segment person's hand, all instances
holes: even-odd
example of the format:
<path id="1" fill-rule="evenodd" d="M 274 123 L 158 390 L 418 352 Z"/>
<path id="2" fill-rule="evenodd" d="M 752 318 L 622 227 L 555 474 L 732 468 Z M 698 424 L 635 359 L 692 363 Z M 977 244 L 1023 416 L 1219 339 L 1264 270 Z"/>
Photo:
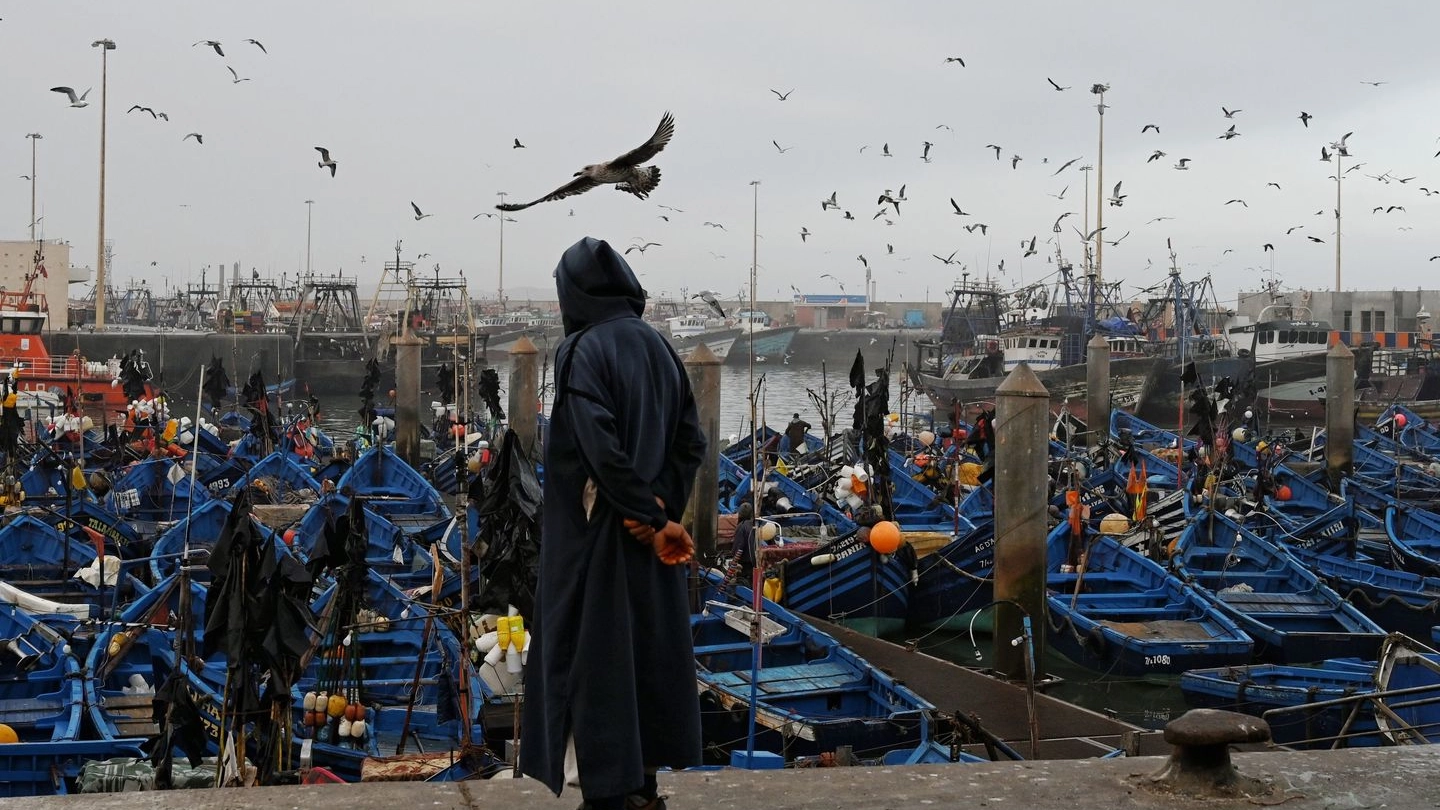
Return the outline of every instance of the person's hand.
<path id="1" fill-rule="evenodd" d="M 695 544 L 693 539 L 683 526 L 673 521 L 669 521 L 664 529 L 654 534 L 653 543 L 656 554 L 662 562 L 668 565 L 675 565 L 684 563 L 693 559 L 695 551 Z"/>
<path id="2" fill-rule="evenodd" d="M 648 545 L 652 543 L 657 532 L 653 527 L 648 524 L 638 520 L 626 518 L 622 521 L 625 527 L 633 537 L 643 544 Z"/>

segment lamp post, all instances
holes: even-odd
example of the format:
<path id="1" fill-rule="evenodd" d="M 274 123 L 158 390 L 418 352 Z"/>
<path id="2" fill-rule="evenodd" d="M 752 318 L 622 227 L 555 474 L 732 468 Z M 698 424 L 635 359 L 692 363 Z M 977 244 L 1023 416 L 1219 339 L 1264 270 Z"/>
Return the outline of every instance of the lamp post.
<path id="1" fill-rule="evenodd" d="M 503 244 L 504 224 L 507 215 L 503 210 L 498 214 L 499 224 L 499 247 L 497 289 L 497 295 L 502 315 L 506 310 L 503 292 L 503 263 L 504 257 Z M 496 193 L 503 205 L 508 192 L 500 191 Z"/>
<path id="2" fill-rule="evenodd" d="M 1094 272 L 1097 284 L 1103 277 L 1103 238 L 1101 234 L 1103 227 L 1103 212 L 1105 207 L 1103 165 L 1104 111 L 1106 107 L 1103 94 L 1109 89 L 1109 85 L 1097 83 L 1092 85 L 1091 92 L 1100 98 L 1096 106 L 1099 119 L 1099 137 L 1097 167 L 1097 221 Z"/>
<path id="3" fill-rule="evenodd" d="M 1087 164 L 1079 167 L 1079 171 L 1083 172 L 1085 177 L 1083 215 L 1082 229 L 1083 228 L 1082 238 L 1089 234 L 1090 230 L 1088 226 L 1089 220 L 1089 205 L 1088 201 L 1089 197 L 1090 173 L 1095 168 L 1091 165 Z M 1091 260 L 1092 256 L 1088 239 L 1086 239 L 1084 248 L 1086 252 L 1085 261 L 1086 270 L 1090 269 Z"/>
<path id="4" fill-rule="evenodd" d="M 32 170 L 30 174 L 31 195 L 30 208 L 30 241 L 34 242 L 36 238 L 36 173 L 36 144 L 43 136 L 37 132 L 26 134 L 26 138 L 32 141 Z"/>
<path id="5" fill-rule="evenodd" d="M 308 199 L 304 201 L 307 206 L 307 239 L 306 262 L 306 274 L 307 278 L 312 275 L 311 266 L 312 255 L 311 246 L 311 229 L 314 200 Z"/>
<path id="6" fill-rule="evenodd" d="M 1342 276 L 1341 272 L 1342 262 L 1342 205 L 1343 157 L 1349 156 L 1348 149 L 1345 142 L 1348 136 L 1331 144 L 1330 149 L 1333 154 L 1335 166 L 1336 194 L 1335 219 L 1336 223 L 1335 242 L 1335 278 L 1334 289 L 1337 293 L 1341 291 Z M 1322 149 L 1322 160 L 1329 160 L 1329 156 L 1325 155 Z"/>
<path id="7" fill-rule="evenodd" d="M 102 48 L 102 81 L 99 181 L 97 264 L 95 281 L 96 303 L 94 326 L 98 330 L 105 328 L 106 296 L 105 233 L 105 176 L 107 104 L 108 60 L 108 52 L 116 47 L 115 41 L 108 39 L 102 39 L 92 42 L 92 47 Z"/>

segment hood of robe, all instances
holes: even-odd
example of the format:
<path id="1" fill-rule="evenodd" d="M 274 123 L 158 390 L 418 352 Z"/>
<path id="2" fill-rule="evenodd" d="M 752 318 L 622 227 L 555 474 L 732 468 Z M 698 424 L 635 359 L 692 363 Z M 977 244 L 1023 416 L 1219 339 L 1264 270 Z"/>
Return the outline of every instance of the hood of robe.
<path id="1" fill-rule="evenodd" d="M 561 258 L 555 272 L 559 304 L 566 336 L 595 324 L 624 317 L 638 317 L 643 314 L 646 294 L 627 262 L 606 241 L 585 237 L 567 249 Z"/>

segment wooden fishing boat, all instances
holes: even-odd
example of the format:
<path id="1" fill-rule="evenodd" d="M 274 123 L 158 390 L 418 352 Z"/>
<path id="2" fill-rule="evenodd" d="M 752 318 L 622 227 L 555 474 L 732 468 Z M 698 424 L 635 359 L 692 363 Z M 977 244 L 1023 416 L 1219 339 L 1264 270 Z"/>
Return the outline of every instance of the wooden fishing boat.
<path id="1" fill-rule="evenodd" d="M 1180 685 L 1188 703 L 1196 707 L 1224 709 L 1262 716 L 1269 722 L 1273 742 L 1299 748 L 1340 748 L 1440 742 L 1440 654 L 1399 635 L 1388 639 L 1378 659 L 1332 659 L 1307 667 L 1266 664 L 1197 670 L 1182 674 Z"/>
<path id="2" fill-rule="evenodd" d="M 699 585 L 701 611 L 691 615 L 704 739 L 724 751 L 743 750 L 749 729 L 752 683 L 756 697 L 756 748 L 785 753 L 789 757 L 818 754 L 849 745 L 860 755 L 877 757 L 892 749 L 912 749 L 929 741 L 931 704 L 793 613 L 768 600 L 761 601 L 763 642 L 757 679 L 752 678 L 756 653 L 748 635 L 753 610 L 745 605 L 753 598 L 748 588 L 740 588 L 733 600 L 726 596 L 721 575 L 712 571 L 703 573 Z"/>
<path id="3" fill-rule="evenodd" d="M 1212 511 L 1195 520 L 1182 535 L 1171 560 L 1171 570 L 1228 615 L 1256 642 L 1256 655 L 1263 661 L 1278 663 L 1306 663 L 1341 656 L 1374 657 L 1385 634 L 1381 628 L 1319 580 L 1316 575 L 1279 547 L 1272 545 L 1224 515 Z"/>
<path id="4" fill-rule="evenodd" d="M 85 728 L 86 679 L 68 641 L 39 619 L 8 603 L 0 606 L 0 708 L 0 723 L 12 730 L 19 741 L 0 746 L 0 797 L 52 795 L 74 792 L 75 780 L 86 762 L 125 756 L 140 757 L 143 739 L 123 738 L 102 727 L 90 735 Z"/>
<path id="5" fill-rule="evenodd" d="M 451 511 L 438 491 L 417 471 L 405 462 L 388 446 L 379 446 L 364 452 L 337 482 L 337 489 L 344 495 L 363 496 L 368 508 L 383 516 L 406 533 L 414 533 L 450 519 Z"/>
<path id="6" fill-rule="evenodd" d="M 131 466 L 116 480 L 104 500 L 107 509 L 135 525 L 144 534 L 154 534 L 160 523 L 170 523 L 184 518 L 189 512 L 211 498 L 205 488 L 197 484 L 192 491 L 190 476 L 183 467 L 168 459 L 150 459 Z"/>
<path id="7" fill-rule="evenodd" d="M 1061 522 L 1047 537 L 1047 601 L 1050 645 L 1070 659 L 1092 670 L 1126 676 L 1171 675 L 1190 669 L 1248 662 L 1255 643 L 1231 618 L 1156 563 L 1127 547 L 1121 538 L 1101 533 L 1089 524 L 1083 524 L 1081 537 L 1074 537 L 1070 524 Z"/>

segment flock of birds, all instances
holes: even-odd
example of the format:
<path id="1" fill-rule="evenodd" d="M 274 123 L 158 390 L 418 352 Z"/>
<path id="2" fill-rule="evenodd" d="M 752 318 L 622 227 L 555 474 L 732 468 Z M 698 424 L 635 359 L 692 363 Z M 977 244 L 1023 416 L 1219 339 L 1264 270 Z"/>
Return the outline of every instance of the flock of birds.
<path id="1" fill-rule="evenodd" d="M 612 159 L 579 167 L 569 180 L 547 193 L 522 203 L 503 202 L 496 206 L 500 213 L 483 212 L 472 217 L 505 217 L 506 212 L 519 212 L 539 204 L 567 199 L 606 185 L 646 201 L 661 183 L 661 168 L 650 163 L 670 143 L 675 133 L 675 118 L 667 111 L 646 141 Z M 963 203 L 955 197 L 909 199 L 907 182 L 861 193 L 843 200 L 838 189 L 819 199 L 821 215 L 851 222 L 862 220 L 864 200 L 875 198 L 869 222 L 890 226 L 916 207 L 935 207 L 959 219 L 965 232 L 989 239 L 992 227 L 976 199 Z M 1084 157 L 1068 158 L 1052 170 L 1049 157 L 1027 162 L 1024 156 L 995 142 L 973 147 L 992 151 L 995 162 L 1008 163 L 1010 171 L 1023 172 L 1022 165 L 1044 172 L 1045 181 L 1064 185 L 1059 192 L 1047 194 L 1058 202 L 1073 202 L 1075 195 L 1067 196 L 1078 178 L 1066 173 L 1090 171 Z M 1215 140 L 1230 142 L 1242 137 L 1243 109 L 1220 105 Z M 1132 229 L 1113 239 L 1108 226 L 1084 230 L 1070 224 L 1089 254 L 1102 243 L 1117 248 L 1131 235 Z M 998 234 L 1019 245 L 1021 260 L 1041 253 L 1040 229 L 1031 232 Z M 1380 183 L 1415 189 L 1429 197 L 1440 193 L 1440 189 L 1407 186 L 1417 178 L 1389 171 L 1364 175 Z M 1319 146 L 1320 161 L 1350 157 L 1349 139 L 1356 133 L 1346 132 L 1340 139 Z M 940 149 L 930 134 L 915 138 L 914 158 L 922 165 L 931 165 Z M 1122 209 L 1130 199 L 1121 178 L 1108 191 L 1100 190 L 1098 205 Z M 87 108 L 90 89 L 78 93 L 72 86 L 56 86 L 50 90 L 65 96 L 71 108 Z M 1049 225 L 1051 236 L 1042 241 L 1058 252 L 1065 218 L 1078 215 L 1078 211 L 1064 211 Z M 329 146 L 319 145 L 317 167 L 335 178 L 339 165 Z M 967 269 L 957 249 L 929 254 L 944 266 Z M 796 89 L 769 89 L 776 103 L 803 104 L 804 93 L 794 100 Z M 125 112 L 147 114 L 155 121 L 171 120 L 164 110 L 136 103 Z M 1288 227 L 1283 234 L 1257 247 L 1261 252 L 1273 255 L 1280 236 L 1292 236 L 1308 226 L 1302 223 Z M 644 254 L 663 243 L 637 237 L 623 252 Z M 221 40 L 201 39 L 191 46 L 212 50 L 217 57 L 228 60 Z M 798 222 L 798 237 L 805 245 L 815 245 L 821 238 L 804 222 Z M 1171 156 L 1163 147 L 1147 149 L 1147 156 L 1139 164 L 1141 168 Z M 1391 203 L 1373 207 L 1372 215 L 1407 213 L 1404 203 Z M 1145 123 L 1139 131 L 1142 137 L 1162 138 L 1161 123 Z M 1194 159 L 1179 155 L 1169 167 L 1176 171 L 1192 171 Z M 686 213 L 681 209 L 661 204 L 659 218 L 669 225 L 672 217 Z M 1070 92 L 1074 87 L 1045 76 L 1045 87 L 1056 93 Z M 803 144 L 781 145 L 776 137 L 771 139 L 777 157 L 783 158 Z M 883 160 L 899 157 L 887 140 L 872 154 Z M 234 85 L 251 80 L 226 61 L 225 66 Z M 1124 155 L 1111 157 L 1117 172 L 1134 171 Z M 409 204 L 416 222 L 433 217 L 412 200 Z M 1307 132 L 1316 116 L 1302 109 L 1296 118 Z M 942 64 L 964 70 L 967 66 L 963 56 L 948 56 Z M 1306 232 L 1299 237 L 1317 244 L 1325 244 L 1329 228 L 1321 235 Z M 262 41 L 250 37 L 243 42 L 263 54 L 269 53 Z M 1250 203 L 1242 197 L 1232 197 L 1222 204 L 1250 209 Z M 191 130 L 181 140 L 205 144 L 204 134 Z M 1361 170 L 1368 164 L 1359 162 L 1344 165 L 1343 176 Z M 894 242 L 885 239 L 883 256 L 895 256 Z M 1089 89 L 1102 99 L 1109 86 L 1098 84 Z M 723 223 L 706 220 L 700 226 L 725 231 Z M 1149 219 L 1142 227 L 1174 219 L 1165 215 Z M 869 272 L 871 263 L 863 252 L 855 258 Z M 528 149 L 519 137 L 514 137 L 510 149 Z M 932 131 L 947 130 L 953 138 L 956 130 L 942 122 Z M 1271 181 L 1262 188 L 1282 191 L 1280 183 Z M 1006 271 L 1003 257 L 993 269 L 1002 274 Z M 706 303 L 723 312 L 714 295 Z M 1365 84 L 1378 88 L 1387 82 L 1366 80 Z M 832 273 L 819 276 L 830 279 L 844 289 Z M 863 156 L 871 146 L 861 145 L 858 153 Z M 1322 207 L 1313 216 L 1324 216 L 1327 212 Z M 902 262 L 910 256 L 896 256 Z"/>

